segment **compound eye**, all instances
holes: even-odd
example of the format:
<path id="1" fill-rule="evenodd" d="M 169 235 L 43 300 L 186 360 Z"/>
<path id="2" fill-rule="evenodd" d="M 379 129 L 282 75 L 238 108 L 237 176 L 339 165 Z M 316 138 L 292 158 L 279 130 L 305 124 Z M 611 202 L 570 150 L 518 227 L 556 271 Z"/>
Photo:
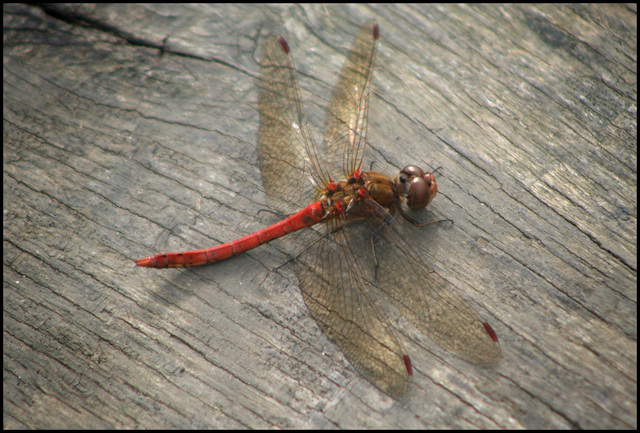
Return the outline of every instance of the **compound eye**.
<path id="1" fill-rule="evenodd" d="M 412 210 L 419 210 L 423 208 L 428 204 L 429 198 L 429 186 L 427 185 L 422 177 L 414 177 L 409 186 L 407 196 L 407 203 L 408 207 Z"/>
<path id="2" fill-rule="evenodd" d="M 435 178 L 433 174 L 429 173 L 428 173 L 423 176 L 423 177 L 427 185 L 430 187 L 435 183 Z"/>
<path id="3" fill-rule="evenodd" d="M 413 211 L 420 210 L 427 206 L 433 199 L 437 192 L 437 185 L 433 174 L 424 172 L 421 168 L 413 165 L 408 165 L 403 168 L 398 177 L 398 179 L 402 186 L 402 191 L 408 207 Z"/>
<path id="4" fill-rule="evenodd" d="M 408 165 L 403 168 L 401 172 L 402 174 L 406 174 L 409 178 L 418 177 L 423 177 L 425 174 L 423 170 L 421 168 L 414 165 Z"/>

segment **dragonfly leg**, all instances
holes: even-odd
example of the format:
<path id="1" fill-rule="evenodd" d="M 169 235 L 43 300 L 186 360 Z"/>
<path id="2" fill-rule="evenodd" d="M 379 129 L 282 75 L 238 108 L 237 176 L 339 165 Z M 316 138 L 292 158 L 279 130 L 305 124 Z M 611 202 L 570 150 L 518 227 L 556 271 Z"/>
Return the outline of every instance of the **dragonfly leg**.
<path id="1" fill-rule="evenodd" d="M 379 226 L 371 235 L 370 239 L 372 254 L 374 262 L 374 275 L 377 281 L 377 272 L 379 265 L 375 249 L 375 240 L 377 236 L 379 236 L 383 229 L 390 226 L 392 222 L 392 218 L 391 215 L 388 215 Z"/>
<path id="2" fill-rule="evenodd" d="M 421 223 L 417 221 L 412 217 L 403 211 L 403 210 L 400 206 L 400 212 L 403 217 L 404 218 L 411 223 L 416 227 L 424 227 L 432 224 L 444 222 L 450 222 L 454 225 L 454 221 L 451 219 L 444 219 L 432 221 Z"/>

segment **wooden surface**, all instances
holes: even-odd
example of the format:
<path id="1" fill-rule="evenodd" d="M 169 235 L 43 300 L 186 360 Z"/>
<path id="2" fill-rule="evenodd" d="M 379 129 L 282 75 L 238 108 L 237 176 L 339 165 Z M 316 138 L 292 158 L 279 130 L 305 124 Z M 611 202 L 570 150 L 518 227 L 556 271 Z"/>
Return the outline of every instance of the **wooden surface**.
<path id="1" fill-rule="evenodd" d="M 637 31 L 635 6 L 603 5 L 573 6 L 138 6 L 116 5 L 47 7 L 4 5 L 4 143 L 3 147 L 4 245 L 4 428 L 637 428 Z M 437 349 L 425 338 L 407 330 L 405 342 L 415 365 L 414 383 L 406 400 L 397 403 L 360 377 L 309 316 L 291 271 L 284 243 L 272 243 L 223 263 L 198 269 L 159 271 L 134 268 L 133 260 L 153 253 L 206 247 L 250 233 L 278 219 L 268 212 L 256 156 L 258 47 L 263 36 L 273 31 L 284 35 L 291 46 L 312 128 L 322 124 L 322 111 L 358 27 L 372 17 L 382 28 L 369 121 L 370 157 L 380 171 L 413 163 L 438 171 L 439 191 L 428 216 L 454 220 L 416 233 L 419 243 L 438 257 L 433 266 L 478 308 L 499 334 L 504 356 L 495 368 L 478 368 Z"/>

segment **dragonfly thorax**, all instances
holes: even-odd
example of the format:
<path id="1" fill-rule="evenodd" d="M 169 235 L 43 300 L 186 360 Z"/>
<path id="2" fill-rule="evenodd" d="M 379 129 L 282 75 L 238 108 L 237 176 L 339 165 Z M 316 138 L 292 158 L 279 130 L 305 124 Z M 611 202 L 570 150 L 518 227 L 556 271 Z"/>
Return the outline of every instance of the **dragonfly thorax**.
<path id="1" fill-rule="evenodd" d="M 398 193 L 396 183 L 387 176 L 383 174 L 372 172 L 362 172 L 356 177 L 352 177 L 347 181 L 343 181 L 332 184 L 326 187 L 320 199 L 324 208 L 328 210 L 327 213 L 332 215 L 343 214 L 348 218 L 359 218 L 369 216 L 374 210 L 364 202 L 368 199 L 372 199 L 381 206 L 392 212 L 395 208 L 401 196 Z"/>

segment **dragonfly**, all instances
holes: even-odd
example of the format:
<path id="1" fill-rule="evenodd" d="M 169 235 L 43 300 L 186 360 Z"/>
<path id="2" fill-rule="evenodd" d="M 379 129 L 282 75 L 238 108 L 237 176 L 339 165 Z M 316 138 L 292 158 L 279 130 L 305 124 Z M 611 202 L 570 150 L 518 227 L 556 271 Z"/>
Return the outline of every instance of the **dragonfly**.
<path id="1" fill-rule="evenodd" d="M 483 366 L 494 365 L 500 357 L 500 348 L 495 331 L 444 278 L 432 269 L 415 240 L 416 222 L 412 215 L 426 207 L 438 192 L 435 177 L 415 165 L 407 165 L 394 178 L 362 169 L 366 149 L 370 91 L 379 34 L 379 26 L 371 20 L 361 27 L 333 90 L 326 113 L 322 143 L 317 145 L 303 116 L 300 93 L 289 45 L 282 37 L 270 35 L 262 43 L 258 95 L 259 116 L 258 153 L 263 183 L 271 208 L 280 215 L 290 215 L 277 223 L 247 236 L 212 248 L 193 251 L 158 254 L 137 260 L 136 266 L 155 268 L 190 267 L 218 262 L 293 232 L 299 232 L 301 249 L 293 259 L 303 299 L 320 328 L 334 341 L 358 372 L 381 390 L 399 399 L 407 393 L 413 372 L 411 361 L 401 341 L 398 321 L 389 318 L 400 315 L 439 346 L 465 360 Z"/>

